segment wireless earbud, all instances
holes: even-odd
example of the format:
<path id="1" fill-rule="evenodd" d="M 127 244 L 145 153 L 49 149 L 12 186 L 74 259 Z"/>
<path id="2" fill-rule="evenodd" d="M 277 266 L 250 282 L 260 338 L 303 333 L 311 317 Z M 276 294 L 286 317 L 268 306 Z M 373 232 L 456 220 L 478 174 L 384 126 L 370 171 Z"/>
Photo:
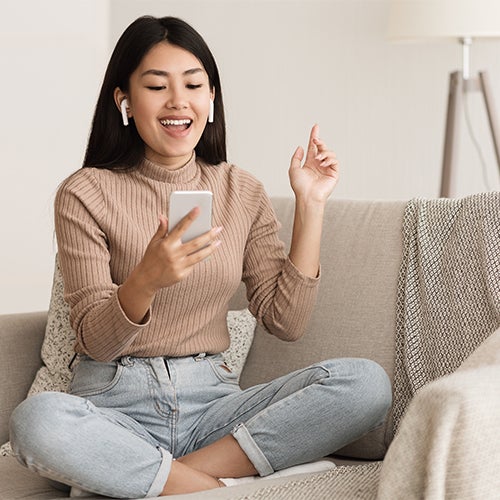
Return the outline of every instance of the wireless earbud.
<path id="1" fill-rule="evenodd" d="M 212 99 L 210 99 L 209 114 L 208 119 L 208 123 L 213 123 L 214 121 L 214 100 Z"/>
<path id="2" fill-rule="evenodd" d="M 122 116 L 123 124 L 124 126 L 128 126 L 129 122 L 128 121 L 128 117 L 127 112 L 128 102 L 126 98 L 125 98 L 121 101 L 120 106 Z"/>

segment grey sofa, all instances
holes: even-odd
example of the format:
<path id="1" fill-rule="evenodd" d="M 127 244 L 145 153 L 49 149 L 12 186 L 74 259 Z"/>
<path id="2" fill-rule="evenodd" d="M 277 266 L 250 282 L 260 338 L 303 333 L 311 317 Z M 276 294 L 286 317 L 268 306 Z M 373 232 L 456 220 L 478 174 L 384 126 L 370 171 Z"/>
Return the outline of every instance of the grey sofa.
<path id="1" fill-rule="evenodd" d="M 242 386 L 253 385 L 325 358 L 349 356 L 370 358 L 381 364 L 390 377 L 394 379 L 397 289 L 403 251 L 402 226 L 406 201 L 357 201 L 335 200 L 328 203 L 322 246 L 322 278 L 317 305 L 306 336 L 294 343 L 289 344 L 278 341 L 258 328 L 241 379 Z M 281 498 L 289 500 L 296 498 L 375 498 L 382 461 L 392 438 L 391 413 L 385 425 L 342 450 L 333 457 L 339 468 L 334 471 L 308 476 L 301 475 L 269 480 L 259 480 L 248 484 L 181 497 L 203 499 L 226 498 Z M 41 365 L 40 352 L 46 321 L 46 312 L 0 316 L 0 442 L 8 440 L 8 419 L 14 407 L 25 398 L 36 371 Z M 45 500 L 66 497 L 67 493 L 56 490 L 46 480 L 23 468 L 11 457 L 0 457 L 0 499 L 11 500 L 25 498 Z M 287 244 L 293 216 L 293 201 L 285 198 L 272 200 L 282 224 L 282 236 Z M 246 306 L 242 288 L 230 305 L 234 310 Z"/>

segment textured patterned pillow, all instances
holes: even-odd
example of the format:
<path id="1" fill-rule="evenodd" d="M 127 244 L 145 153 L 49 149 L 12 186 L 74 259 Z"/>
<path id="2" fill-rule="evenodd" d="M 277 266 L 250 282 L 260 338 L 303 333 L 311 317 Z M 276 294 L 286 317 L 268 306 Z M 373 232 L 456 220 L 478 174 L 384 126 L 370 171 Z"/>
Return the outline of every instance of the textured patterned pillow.
<path id="1" fill-rule="evenodd" d="M 63 283 L 57 258 L 56 259 L 54 277 L 45 336 L 41 353 L 43 365 L 39 370 L 29 391 L 28 396 L 45 391 L 67 392 L 71 378 L 71 372 L 68 366 L 74 354 L 73 348 L 76 338 L 69 322 L 69 307 L 63 297 Z M 223 354 L 226 363 L 233 372 L 240 375 L 253 340 L 256 320 L 247 309 L 236 311 L 229 311 L 227 317 L 228 328 L 231 341 L 230 347 Z M 0 449 L 0 455 L 10 454 L 10 447 L 7 442 Z"/>
<path id="2" fill-rule="evenodd" d="M 231 370 L 239 376 L 242 371 L 249 351 L 252 343 L 256 326 L 256 319 L 248 309 L 233 311 L 229 311 L 227 315 L 227 321 L 230 339 L 230 347 L 222 353 L 225 361 Z"/>

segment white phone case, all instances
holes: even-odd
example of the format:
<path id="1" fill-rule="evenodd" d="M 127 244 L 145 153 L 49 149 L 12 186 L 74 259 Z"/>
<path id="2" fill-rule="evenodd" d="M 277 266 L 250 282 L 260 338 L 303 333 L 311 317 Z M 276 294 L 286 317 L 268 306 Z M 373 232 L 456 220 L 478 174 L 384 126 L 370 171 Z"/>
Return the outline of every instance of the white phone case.
<path id="1" fill-rule="evenodd" d="M 185 215 L 186 215 L 195 207 L 200 207 L 200 213 L 187 230 L 182 237 L 182 242 L 184 243 L 205 233 L 212 228 L 212 202 L 213 194 L 209 191 L 175 191 L 170 194 L 168 221 L 169 231 L 175 227 Z"/>

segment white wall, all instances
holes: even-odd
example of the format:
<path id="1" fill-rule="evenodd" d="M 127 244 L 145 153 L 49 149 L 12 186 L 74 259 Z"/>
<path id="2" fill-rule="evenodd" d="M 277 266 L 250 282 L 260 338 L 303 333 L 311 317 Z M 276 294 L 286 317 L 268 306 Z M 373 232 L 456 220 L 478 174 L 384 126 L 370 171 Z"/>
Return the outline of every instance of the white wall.
<path id="1" fill-rule="evenodd" d="M 366 199 L 383 198 L 433 197 L 438 195 L 448 86 L 448 73 L 459 68 L 462 57 L 458 43 L 394 44 L 385 39 L 390 1 L 366 0 L 273 0 L 171 0 L 111 0 L 111 37 L 116 38 L 131 21 L 141 14 L 181 16 L 201 32 L 214 52 L 221 71 L 227 115 L 230 160 L 258 175 L 272 194 L 289 194 L 286 172 L 291 155 L 297 144 L 305 144 L 310 126 L 315 122 L 320 123 L 322 136 L 336 150 L 344 171 L 335 196 Z M 468 137 L 464 133 L 460 176 L 457 195 L 485 190 L 478 167 L 477 157 Z M 500 90 L 500 41 L 479 43 L 472 48 L 472 70 L 488 67 L 496 89 Z M 471 111 L 481 134 L 485 135 L 481 125 L 486 123 L 482 101 L 472 98 Z M 490 169 L 490 178 L 499 186 L 490 139 L 485 136 L 484 147 Z"/>
<path id="2" fill-rule="evenodd" d="M 81 165 L 86 139 L 102 73 L 107 62 L 108 50 L 108 3 L 100 0 L 31 0 L 13 1 L 0 3 L 0 59 L 1 63 L 0 94 L 1 98 L 0 129 L 0 149 L 2 156 L 0 171 L 1 256 L 0 261 L 0 313 L 47 309 L 49 303 L 55 248 L 53 232 L 53 198 L 58 184 Z"/>
<path id="3" fill-rule="evenodd" d="M 457 43 L 393 44 L 385 39 L 389 0 L 281 0 L 75 0 L 13 1 L 0 7 L 2 75 L 0 86 L 3 103 L 0 124 L 4 162 L 1 172 L 3 238 L 0 266 L 0 313 L 47 308 L 53 257 L 52 197 L 59 181 L 80 165 L 95 99 L 109 53 L 121 32 L 133 19 L 143 14 L 181 16 L 201 32 L 213 50 L 221 71 L 227 118 L 230 160 L 260 177 L 271 195 L 289 195 L 287 172 L 290 156 L 298 143 L 305 145 L 311 124 L 319 122 L 322 136 L 336 151 L 342 165 L 342 177 L 334 197 L 364 199 L 405 199 L 416 196 L 433 197 L 438 195 L 449 71 L 459 69 L 461 53 Z M 475 150 L 462 122 L 458 196 L 486 190 Z M 494 110 L 500 111 L 500 41 L 475 43 L 472 50 L 472 71 L 488 68 L 497 102 Z M 474 94 L 470 100 L 471 117 L 488 165 L 487 175 L 492 189 L 500 187 L 482 101 Z"/>

